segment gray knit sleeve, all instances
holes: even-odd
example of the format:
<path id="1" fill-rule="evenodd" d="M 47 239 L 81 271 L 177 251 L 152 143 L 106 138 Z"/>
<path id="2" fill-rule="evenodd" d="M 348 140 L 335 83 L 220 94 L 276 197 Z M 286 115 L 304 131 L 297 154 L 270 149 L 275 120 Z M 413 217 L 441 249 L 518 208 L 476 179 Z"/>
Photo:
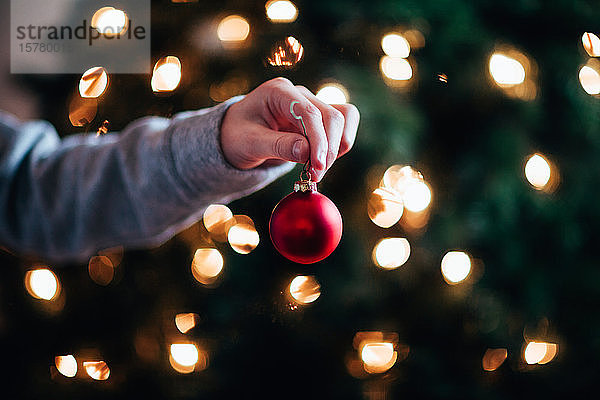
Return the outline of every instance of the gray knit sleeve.
<path id="1" fill-rule="evenodd" d="M 51 125 L 41 121 L 22 123 L 0 112 L 0 241 L 0 245 L 22 254 L 33 254 L 55 262 L 84 260 L 98 250 L 115 246 L 145 247 L 158 245 L 200 219 L 205 208 L 212 203 L 227 203 L 258 190 L 292 169 L 294 164 L 288 163 L 242 171 L 228 164 L 221 151 L 219 138 L 221 121 L 228 107 L 240 98 L 235 98 L 212 108 L 178 114 L 173 118 L 146 117 L 132 122 L 121 132 L 97 137 L 93 135 L 74 135 L 61 140 Z"/>

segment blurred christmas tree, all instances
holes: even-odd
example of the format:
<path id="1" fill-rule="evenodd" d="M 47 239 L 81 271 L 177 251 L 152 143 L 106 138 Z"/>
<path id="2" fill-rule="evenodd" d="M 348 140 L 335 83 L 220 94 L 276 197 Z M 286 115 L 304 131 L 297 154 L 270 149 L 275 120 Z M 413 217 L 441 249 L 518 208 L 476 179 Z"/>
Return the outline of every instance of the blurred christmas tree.
<path id="1" fill-rule="evenodd" d="M 63 133 L 95 131 L 105 118 L 116 131 L 136 117 L 204 107 L 246 92 L 271 77 L 284 76 L 315 91 L 329 86 L 320 96 L 345 96 L 360 109 L 362 120 L 355 148 L 329 172 L 319 189 L 336 202 L 344 218 L 344 236 L 336 252 L 324 261 L 308 267 L 291 263 L 276 253 L 269 242 L 267 225 L 272 206 L 291 190 L 295 172 L 262 191 L 228 206 L 236 216 L 214 206 L 204 220 L 160 248 L 147 251 L 109 251 L 92 259 L 89 265 L 50 265 L 50 271 L 32 272 L 37 264 L 4 254 L 1 284 L 0 333 L 4 347 L 5 398 L 225 398 L 229 397 L 356 398 L 562 398 L 594 388 L 599 351 L 600 272 L 594 254 L 599 223 L 600 135 L 598 37 L 583 32 L 597 30 L 600 9 L 595 1 L 378 1 L 269 2 L 228 1 L 217 3 L 163 0 L 152 3 L 153 63 L 180 65 L 181 81 L 174 91 L 169 85 L 173 75 L 152 78 L 142 75 L 114 75 L 90 123 L 74 128 L 66 117 L 80 77 L 59 76 L 45 82 L 45 116 Z"/>

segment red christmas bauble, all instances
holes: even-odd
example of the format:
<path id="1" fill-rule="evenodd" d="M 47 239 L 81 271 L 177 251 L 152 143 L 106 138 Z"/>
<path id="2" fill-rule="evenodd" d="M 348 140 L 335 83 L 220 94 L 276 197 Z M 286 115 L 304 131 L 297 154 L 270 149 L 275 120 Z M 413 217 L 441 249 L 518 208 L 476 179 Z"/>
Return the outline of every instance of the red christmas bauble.
<path id="1" fill-rule="evenodd" d="M 285 257 L 292 261 L 303 264 L 315 263 L 322 260 L 331 254 L 340 242 L 342 234 L 342 218 L 336 206 L 330 199 L 316 191 L 315 186 L 308 190 L 298 190 L 298 183 L 295 191 L 284 198 L 275 207 L 270 218 L 269 229 L 271 239 L 276 249 Z"/>

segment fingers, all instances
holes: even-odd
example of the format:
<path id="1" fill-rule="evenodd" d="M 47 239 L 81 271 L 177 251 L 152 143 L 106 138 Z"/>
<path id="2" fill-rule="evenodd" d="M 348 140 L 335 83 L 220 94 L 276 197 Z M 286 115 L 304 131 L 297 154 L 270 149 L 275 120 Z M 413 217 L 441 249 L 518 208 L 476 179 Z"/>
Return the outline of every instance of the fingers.
<path id="1" fill-rule="evenodd" d="M 290 105 L 293 100 L 298 102 L 294 107 L 294 111 L 296 115 L 301 115 L 306 128 L 307 137 L 310 144 L 311 174 L 312 178 L 317 182 L 321 180 L 326 170 L 327 162 L 328 140 L 323 121 L 323 117 L 319 108 L 302 94 L 293 86 L 289 80 L 282 78 L 277 78 L 268 82 L 272 87 L 273 96 L 269 96 L 270 106 L 269 108 L 278 114 L 276 117 L 285 119 L 302 132 L 301 122 L 292 116 L 290 112 Z"/>
<path id="2" fill-rule="evenodd" d="M 359 113 L 355 106 L 348 104 L 329 105 L 320 100 L 305 87 L 295 86 L 286 78 L 275 78 L 261 85 L 239 103 L 243 122 L 252 122 L 255 126 L 254 133 L 246 140 L 235 135 L 230 141 L 236 143 L 244 142 L 242 146 L 235 146 L 238 150 L 237 154 L 244 157 L 240 164 L 250 167 L 257 166 L 266 159 L 272 158 L 304 163 L 310 155 L 311 167 L 310 172 L 312 179 L 318 182 L 337 159 L 349 151 L 353 145 L 356 137 L 359 120 Z M 291 102 L 295 102 L 293 111 L 296 116 L 302 116 L 308 140 L 304 139 L 301 121 L 295 118 L 290 111 Z M 225 127 L 231 126 L 225 123 Z"/>
<path id="3" fill-rule="evenodd" d="M 301 94 L 302 94 L 318 108 L 322 116 L 322 122 L 324 126 L 328 143 L 325 171 L 329 169 L 335 160 L 337 159 L 345 124 L 345 118 L 343 113 L 339 110 L 327 104 L 320 100 L 304 86 L 295 86 Z"/>
<path id="4" fill-rule="evenodd" d="M 249 137 L 252 143 L 248 143 L 248 148 L 252 150 L 252 157 L 257 160 L 274 159 L 278 159 L 300 163 L 306 162 L 309 155 L 309 143 L 303 136 L 292 132 L 282 132 L 269 129 L 264 127 L 256 128 L 256 133 Z"/>
<path id="5" fill-rule="evenodd" d="M 348 152 L 354 144 L 356 137 L 360 119 L 360 114 L 357 108 L 352 104 L 333 104 L 332 106 L 342 113 L 344 116 L 344 127 L 337 157 L 339 158 Z"/>

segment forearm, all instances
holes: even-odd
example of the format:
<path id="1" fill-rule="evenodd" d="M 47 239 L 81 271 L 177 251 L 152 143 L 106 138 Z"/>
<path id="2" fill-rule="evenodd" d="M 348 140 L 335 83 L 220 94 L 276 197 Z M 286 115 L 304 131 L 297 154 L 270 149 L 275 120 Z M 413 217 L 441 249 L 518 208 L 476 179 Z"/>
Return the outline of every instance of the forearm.
<path id="1" fill-rule="evenodd" d="M 84 259 L 99 249 L 120 245 L 135 247 L 159 244 L 199 219 L 205 207 L 212 203 L 226 203 L 259 189 L 290 169 L 292 165 L 288 163 L 275 167 L 241 171 L 227 164 L 219 145 L 219 126 L 228 104 L 223 104 L 211 109 L 181 114 L 171 120 L 154 117 L 138 120 L 131 124 L 118 135 L 70 137 L 60 141 L 48 125 L 24 124 L 17 134 L 36 138 L 33 143 L 16 144 L 29 150 L 11 160 L 3 160 L 3 176 L 0 185 L 0 199 L 4 212 L 0 220 L 0 242 L 20 252 L 33 253 L 58 261 Z"/>

